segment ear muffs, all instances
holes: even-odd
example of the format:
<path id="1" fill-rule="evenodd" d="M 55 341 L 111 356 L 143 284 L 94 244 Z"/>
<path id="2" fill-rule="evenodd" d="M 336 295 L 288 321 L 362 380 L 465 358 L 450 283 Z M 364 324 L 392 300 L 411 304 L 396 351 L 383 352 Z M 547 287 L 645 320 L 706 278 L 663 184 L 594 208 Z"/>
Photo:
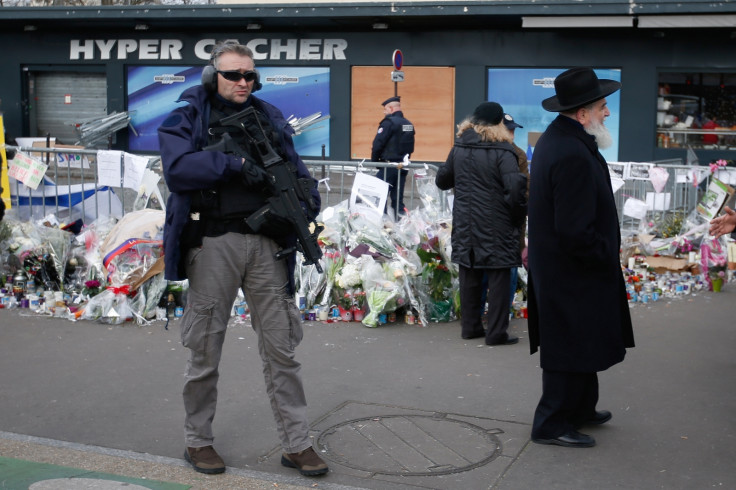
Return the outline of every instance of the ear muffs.
<path id="1" fill-rule="evenodd" d="M 212 64 L 208 64 L 210 65 L 205 66 L 202 72 L 201 79 L 201 83 L 202 85 L 208 93 L 215 93 L 217 90 L 217 72 L 215 68 Z"/>
<path id="2" fill-rule="evenodd" d="M 205 66 L 202 72 L 201 79 L 201 83 L 202 85 L 208 93 L 215 93 L 217 90 L 217 72 L 215 68 L 211 63 L 210 65 Z M 260 75 L 257 69 L 256 71 L 256 78 L 254 82 L 252 92 L 258 91 L 262 88 L 262 84 L 260 81 Z"/>
<path id="3" fill-rule="evenodd" d="M 253 92 L 260 90 L 262 88 L 262 84 L 260 81 L 260 74 L 258 70 L 254 70 L 256 73 L 256 79 L 255 79 L 252 91 Z"/>

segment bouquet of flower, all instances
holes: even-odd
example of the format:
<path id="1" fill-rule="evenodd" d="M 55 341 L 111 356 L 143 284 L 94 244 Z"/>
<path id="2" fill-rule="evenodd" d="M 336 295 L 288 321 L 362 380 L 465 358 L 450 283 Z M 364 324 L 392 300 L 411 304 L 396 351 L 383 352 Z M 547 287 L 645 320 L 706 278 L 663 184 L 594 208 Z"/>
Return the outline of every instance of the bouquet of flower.
<path id="1" fill-rule="evenodd" d="M 431 299 L 435 301 L 440 301 L 446 299 L 452 284 L 452 275 L 443 258 L 438 251 L 439 241 L 438 237 L 434 237 L 419 245 L 416 251 L 421 260 L 423 267 L 421 275 L 423 280 L 427 286 L 427 290 Z"/>
<path id="2" fill-rule="evenodd" d="M 714 239 L 702 243 L 700 248 L 701 254 L 701 266 L 703 271 L 706 276 L 706 281 L 709 285 L 709 289 L 717 292 L 720 291 L 726 276 L 727 260 L 727 256 L 725 251 L 721 244 L 720 239 L 712 238 Z"/>
<path id="3" fill-rule="evenodd" d="M 353 302 L 354 306 L 361 310 L 365 311 L 366 301 L 366 292 L 361 289 L 356 289 L 353 293 Z"/>
<path id="4" fill-rule="evenodd" d="M 96 280 L 89 280 L 84 283 L 84 287 L 82 293 L 91 297 L 95 296 L 101 292 L 101 285 L 100 281 Z"/>
<path id="5" fill-rule="evenodd" d="M 323 255 L 325 276 L 326 282 L 325 291 L 323 295 L 320 304 L 328 304 L 332 294 L 332 289 L 335 284 L 336 279 L 344 264 L 344 258 L 340 252 L 336 250 L 327 250 Z"/>

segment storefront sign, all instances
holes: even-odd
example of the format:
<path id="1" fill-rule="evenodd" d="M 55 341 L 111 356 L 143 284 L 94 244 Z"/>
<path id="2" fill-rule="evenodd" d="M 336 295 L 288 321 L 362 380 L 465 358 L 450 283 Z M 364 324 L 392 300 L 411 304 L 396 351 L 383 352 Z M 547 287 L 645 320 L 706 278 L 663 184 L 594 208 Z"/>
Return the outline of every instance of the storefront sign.
<path id="1" fill-rule="evenodd" d="M 182 60 L 186 54 L 184 43 L 178 39 L 72 39 L 70 43 L 69 60 Z M 348 43 L 343 39 L 273 39 L 259 38 L 246 41 L 233 39 L 248 46 L 254 52 L 254 60 L 297 60 L 318 61 L 345 60 Z M 209 60 L 212 47 L 217 43 L 216 39 L 201 39 L 194 45 L 192 54 L 198 59 Z"/>

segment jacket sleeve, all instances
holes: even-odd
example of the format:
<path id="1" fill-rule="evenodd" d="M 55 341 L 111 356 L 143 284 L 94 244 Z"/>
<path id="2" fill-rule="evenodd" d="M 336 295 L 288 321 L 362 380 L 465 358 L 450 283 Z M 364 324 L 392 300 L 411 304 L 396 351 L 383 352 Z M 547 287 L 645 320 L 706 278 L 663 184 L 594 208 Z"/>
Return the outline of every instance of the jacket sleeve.
<path id="1" fill-rule="evenodd" d="M 242 161 L 240 157 L 215 151 L 202 151 L 206 139 L 203 134 L 201 114 L 192 104 L 174 110 L 161 125 L 158 129 L 159 142 L 164 175 L 167 185 L 172 192 L 185 192 L 204 189 L 210 189 L 219 183 L 235 177 L 239 177 Z"/>
<path id="2" fill-rule="evenodd" d="M 455 186 L 454 171 L 455 150 L 454 146 L 451 150 L 445 163 L 439 168 L 435 179 L 435 183 L 440 190 L 449 190 Z"/>
<path id="3" fill-rule="evenodd" d="M 386 145 L 391 136 L 391 123 L 388 118 L 384 118 L 379 125 L 377 132 L 372 144 L 371 157 L 371 161 L 377 162 L 381 160 L 381 156 Z"/>
<path id="4" fill-rule="evenodd" d="M 509 207 L 512 220 L 515 225 L 519 225 L 524 219 L 527 213 L 527 177 L 519 171 L 519 166 L 516 154 L 510 151 L 500 151 L 499 166 L 504 192 L 504 199 Z"/>

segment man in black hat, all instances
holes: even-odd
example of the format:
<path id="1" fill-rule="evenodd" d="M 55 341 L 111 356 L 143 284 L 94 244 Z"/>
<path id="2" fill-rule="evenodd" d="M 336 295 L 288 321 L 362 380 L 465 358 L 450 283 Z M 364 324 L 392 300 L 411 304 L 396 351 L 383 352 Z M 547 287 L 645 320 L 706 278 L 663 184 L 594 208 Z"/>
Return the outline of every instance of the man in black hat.
<path id="1" fill-rule="evenodd" d="M 529 332 L 531 354 L 540 349 L 540 365 L 543 370 L 543 392 L 535 413 L 531 438 L 536 443 L 575 447 L 595 446 L 595 438 L 577 431 L 583 426 L 604 424 L 612 418 L 611 412 L 595 410 L 598 399 L 598 373 L 625 359 L 626 347 L 634 347 L 633 331 L 619 259 L 620 231 L 617 212 L 606 162 L 598 150 L 613 143 L 604 122 L 610 113 L 605 99 L 622 85 L 614 80 L 599 79 L 591 68 L 574 68 L 561 73 L 554 81 L 556 95 L 541 102 L 546 111 L 559 113 L 537 142 L 534 155 L 534 176 L 530 184 L 529 219 Z"/>
<path id="2" fill-rule="evenodd" d="M 391 200 L 391 206 L 397 216 L 406 214 L 403 195 L 406 178 L 408 171 L 401 168 L 405 157 L 409 158 L 414 149 L 415 130 L 413 124 L 405 118 L 401 109 L 400 97 L 396 96 L 388 99 L 382 103 L 384 110 L 385 117 L 380 123 L 372 145 L 371 160 L 377 162 L 390 162 L 397 163 L 397 167 L 380 168 L 376 176 L 389 184 L 389 193 Z"/>

